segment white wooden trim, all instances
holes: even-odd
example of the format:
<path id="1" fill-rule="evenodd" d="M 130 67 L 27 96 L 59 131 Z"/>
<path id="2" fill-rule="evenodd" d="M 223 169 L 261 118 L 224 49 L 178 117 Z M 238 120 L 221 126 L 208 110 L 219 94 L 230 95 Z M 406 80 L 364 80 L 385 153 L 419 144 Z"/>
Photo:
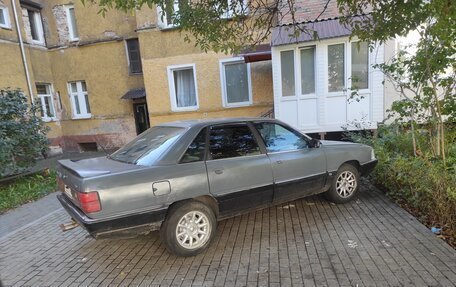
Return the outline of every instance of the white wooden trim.
<path id="1" fill-rule="evenodd" d="M 199 105 L 198 90 L 197 81 L 196 68 L 195 64 L 184 64 L 182 65 L 176 65 L 168 66 L 167 69 L 168 76 L 169 92 L 171 104 L 171 107 L 172 111 L 176 112 L 195 111 L 199 109 Z M 177 107 L 175 87 L 174 84 L 174 71 L 189 69 L 190 68 L 194 69 L 193 70 L 195 90 L 196 102 L 196 106 L 184 107 Z"/>
<path id="2" fill-rule="evenodd" d="M 223 106 L 226 108 L 244 107 L 247 106 L 252 105 L 252 93 L 251 72 L 251 68 L 250 63 L 246 64 L 247 71 L 248 85 L 248 92 L 249 100 L 247 101 L 235 103 L 228 103 L 226 87 L 226 76 L 224 67 L 227 63 L 230 64 L 244 63 L 244 57 L 235 57 L 233 58 L 223 59 L 219 61 L 220 71 L 221 93 Z"/>
<path id="3" fill-rule="evenodd" d="M 5 21 L 5 23 L 3 24 L 0 23 L 0 28 L 12 29 L 11 28 L 11 23 L 9 14 L 9 10 L 8 7 L 1 5 L 0 6 L 0 10 L 1 8 Z"/>
<path id="4" fill-rule="evenodd" d="M 42 45 L 45 44 L 45 41 L 43 28 L 41 15 L 41 11 L 31 10 L 33 13 L 33 20 L 32 18 L 31 20 L 29 16 L 29 21 L 34 21 L 36 29 L 37 29 L 36 33 L 37 33 L 39 39 L 37 40 L 31 39 L 33 43 Z M 29 10 L 27 8 L 27 14 Z"/>
<path id="5" fill-rule="evenodd" d="M 72 119 L 85 119 L 90 118 L 92 117 L 91 113 L 88 113 L 87 108 L 87 104 L 85 99 L 85 95 L 87 95 L 89 91 L 83 91 L 82 88 L 82 82 L 84 81 L 73 81 L 67 83 L 68 95 L 69 95 L 72 108 Z M 76 107 L 74 100 L 74 96 L 77 96 L 80 110 L 80 111 L 79 115 L 77 112 Z M 76 83 L 77 90 L 76 92 L 72 92 L 71 85 L 72 83 Z M 87 84 L 86 82 L 86 86 L 87 88 Z"/>
<path id="6" fill-rule="evenodd" d="M 68 29 L 69 35 L 69 39 L 71 42 L 78 41 L 79 41 L 79 36 L 77 37 L 75 37 L 74 32 L 74 28 L 72 22 L 70 18 L 70 14 L 69 11 L 72 7 L 75 12 L 75 10 L 74 5 L 66 5 L 65 7 Z M 76 23 L 76 18 L 75 21 Z"/>
<path id="7" fill-rule="evenodd" d="M 34 85 L 42 85 L 47 86 L 49 90 L 47 92 L 49 93 L 45 94 L 38 94 L 37 92 L 37 97 L 40 99 L 41 107 L 43 111 L 43 115 L 42 120 L 45 122 L 57 121 L 56 112 L 56 110 L 54 101 L 53 96 L 54 92 L 53 85 L 48 83 L 37 83 Z M 54 116 L 52 117 L 48 117 L 47 115 L 47 111 L 46 106 L 44 100 L 45 96 L 50 98 L 50 105 L 52 105 L 54 112 Z"/>

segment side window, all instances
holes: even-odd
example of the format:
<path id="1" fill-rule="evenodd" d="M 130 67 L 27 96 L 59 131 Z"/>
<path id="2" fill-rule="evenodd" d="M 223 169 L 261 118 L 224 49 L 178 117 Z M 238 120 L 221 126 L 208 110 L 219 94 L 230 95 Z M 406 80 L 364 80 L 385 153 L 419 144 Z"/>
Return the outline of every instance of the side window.
<path id="1" fill-rule="evenodd" d="M 209 142 L 212 159 L 219 159 L 255 155 L 260 154 L 260 149 L 253 134 L 247 125 L 234 125 L 230 126 L 213 127 L 210 132 Z"/>
<path id="2" fill-rule="evenodd" d="M 255 126 L 261 135 L 265 143 L 268 152 L 275 152 L 295 150 L 306 148 L 308 147 L 308 143 L 306 139 L 295 131 L 289 129 L 278 124 L 270 123 L 255 123 Z"/>
<path id="3" fill-rule="evenodd" d="M 196 137 L 193 141 L 189 146 L 187 150 L 183 156 L 180 162 L 181 163 L 187 163 L 200 161 L 204 160 L 205 149 L 206 145 L 206 129 L 203 129 Z"/>

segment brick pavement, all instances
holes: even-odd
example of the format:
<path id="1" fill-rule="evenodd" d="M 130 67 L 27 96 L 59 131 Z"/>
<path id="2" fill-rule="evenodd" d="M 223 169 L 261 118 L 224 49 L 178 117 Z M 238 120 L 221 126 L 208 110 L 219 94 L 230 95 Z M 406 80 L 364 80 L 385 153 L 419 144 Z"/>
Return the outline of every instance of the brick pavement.
<path id="1" fill-rule="evenodd" d="M 437 238 L 412 216 L 372 188 L 364 185 L 358 199 L 343 205 L 334 205 L 317 196 L 254 212 L 219 222 L 216 239 L 205 253 L 189 258 L 179 258 L 166 252 L 156 233 L 134 239 L 93 241 L 80 227 L 62 234 L 57 225 L 70 219 L 65 212 L 57 207 L 44 218 L 36 220 L 25 228 L 16 229 L 0 236 L 0 277 L 4 285 L 26 286 L 250 286 L 454 286 L 456 279 L 456 251 Z M 0 216 L 0 226 L 7 222 L 4 216 Z"/>

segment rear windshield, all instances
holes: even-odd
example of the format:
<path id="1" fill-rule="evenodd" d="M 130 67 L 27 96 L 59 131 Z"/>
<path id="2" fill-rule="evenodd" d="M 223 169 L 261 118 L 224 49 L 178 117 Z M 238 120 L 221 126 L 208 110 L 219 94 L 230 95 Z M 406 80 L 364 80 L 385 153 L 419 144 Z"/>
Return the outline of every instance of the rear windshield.
<path id="1" fill-rule="evenodd" d="M 149 129 L 137 137 L 132 141 L 115 152 L 110 157 L 111 159 L 122 162 L 140 165 L 145 165 L 145 166 L 153 164 L 179 137 L 185 130 L 184 128 L 174 127 L 163 127 L 157 126 Z"/>

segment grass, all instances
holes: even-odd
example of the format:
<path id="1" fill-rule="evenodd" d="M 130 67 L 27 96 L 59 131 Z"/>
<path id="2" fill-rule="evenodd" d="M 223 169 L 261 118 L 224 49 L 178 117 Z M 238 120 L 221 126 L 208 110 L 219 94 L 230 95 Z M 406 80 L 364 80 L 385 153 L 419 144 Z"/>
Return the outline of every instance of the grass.
<path id="1" fill-rule="evenodd" d="M 56 173 L 52 171 L 46 171 L 42 173 L 21 177 L 8 184 L 0 185 L 0 214 L 6 211 L 17 207 L 21 205 L 38 199 L 48 194 L 57 190 Z"/>

